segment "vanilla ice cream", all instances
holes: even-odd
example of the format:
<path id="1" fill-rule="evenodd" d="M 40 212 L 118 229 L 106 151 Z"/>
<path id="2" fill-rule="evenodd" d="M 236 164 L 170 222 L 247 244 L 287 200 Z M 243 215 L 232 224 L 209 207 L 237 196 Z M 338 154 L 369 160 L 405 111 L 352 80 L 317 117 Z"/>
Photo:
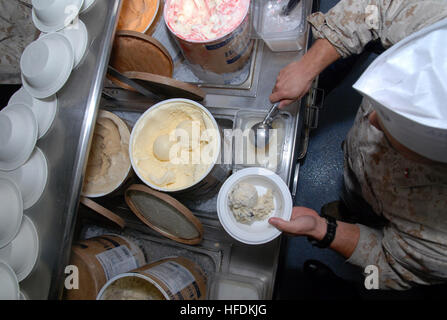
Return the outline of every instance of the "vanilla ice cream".
<path id="1" fill-rule="evenodd" d="M 151 109 L 140 118 L 135 126 L 132 134 L 131 151 L 134 169 L 142 179 L 159 188 L 166 191 L 178 191 L 193 185 L 204 177 L 216 161 L 220 151 L 220 137 L 217 125 L 212 117 L 203 109 L 187 101 L 177 100 L 161 104 Z"/>
<path id="2" fill-rule="evenodd" d="M 129 130 L 123 121 L 115 115 L 106 111 L 100 111 L 96 124 L 84 182 L 83 189 L 83 195 L 88 196 L 93 196 L 106 194 L 112 192 L 126 177 L 130 169 L 130 162 L 128 150 L 130 135 Z"/>
<path id="3" fill-rule="evenodd" d="M 268 189 L 266 193 L 259 198 L 256 188 L 252 185 L 248 183 L 241 182 L 241 183 L 236 184 L 229 194 L 229 205 L 232 212 L 237 221 L 241 223 L 250 224 L 257 220 L 265 220 L 271 213 L 274 209 L 273 194 L 271 189 Z"/>
<path id="4" fill-rule="evenodd" d="M 166 21 L 171 30 L 179 37 L 191 41 L 209 41 L 217 39 L 231 32 L 240 25 L 247 13 L 250 4 L 250 0 L 171 0 L 166 2 Z"/>

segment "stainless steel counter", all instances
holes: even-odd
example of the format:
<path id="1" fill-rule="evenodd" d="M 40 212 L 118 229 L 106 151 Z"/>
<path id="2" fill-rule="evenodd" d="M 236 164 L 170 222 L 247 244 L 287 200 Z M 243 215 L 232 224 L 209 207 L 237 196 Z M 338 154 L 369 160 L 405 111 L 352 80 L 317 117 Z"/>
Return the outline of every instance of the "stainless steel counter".
<path id="1" fill-rule="evenodd" d="M 281 237 L 265 245 L 255 246 L 245 245 L 233 239 L 224 231 L 217 217 L 217 213 L 209 215 L 201 215 L 190 207 L 203 223 L 205 232 L 204 241 L 199 247 L 205 250 L 211 248 L 227 247 L 231 248 L 229 254 L 223 256 L 222 267 L 220 271 L 233 273 L 259 279 L 264 282 L 266 289 L 265 299 L 273 299 L 275 281 L 279 258 Z M 220 117 L 234 120 L 237 110 L 244 110 L 248 109 L 267 112 L 270 106 L 269 97 L 274 85 L 279 71 L 291 62 L 300 58 L 306 51 L 276 53 L 269 50 L 267 46 L 261 46 L 262 54 L 258 66 L 256 86 L 254 95 L 249 94 L 245 91 L 239 95 L 234 88 L 228 89 L 203 87 L 207 94 L 206 99 L 200 103 L 207 107 L 219 122 Z M 300 106 L 310 104 L 307 96 L 306 98 L 287 107 L 286 111 L 291 114 L 293 126 L 291 143 L 284 155 L 288 159 L 285 172 L 282 176 L 292 192 L 296 187 L 299 165 L 297 161 L 298 155 L 301 151 L 301 136 L 303 117 L 300 111 L 305 109 Z M 146 110 L 154 102 L 122 90 L 111 87 L 105 89 L 109 96 L 113 96 L 116 100 L 103 101 L 103 107 L 110 111 L 117 112 L 119 116 L 135 121 L 139 114 Z M 137 221 L 131 218 L 126 221 L 131 228 L 137 229 L 141 232 L 156 235 L 146 228 L 142 228 Z M 116 206 L 111 208 L 128 213 L 132 214 L 122 206 Z M 309 29 L 302 36 L 307 48 Z M 309 1 L 309 13 L 311 8 L 311 1 Z M 137 113 L 125 114 L 132 111 Z"/>
<path id="2" fill-rule="evenodd" d="M 90 32 L 89 52 L 77 70 L 73 72 L 67 85 L 58 93 L 59 101 L 59 112 L 50 133 L 37 144 L 47 154 L 49 169 L 49 180 L 45 193 L 39 203 L 27 212 L 36 224 L 40 237 L 41 250 L 37 266 L 32 275 L 20 285 L 30 299 L 61 298 L 64 282 L 64 270 L 68 262 L 77 215 L 80 192 L 98 108 L 113 37 L 121 4 L 120 0 L 96 0 L 95 5 L 81 17 Z M 205 227 L 204 244 L 194 250 L 225 247 L 225 252 L 222 256 L 221 270 L 260 279 L 266 284 L 267 293 L 265 298 L 272 298 L 279 257 L 281 238 L 261 246 L 246 246 L 230 238 L 222 228 L 217 217 L 200 217 Z M 270 105 L 268 97 L 272 90 L 278 72 L 290 62 L 302 56 L 304 52 L 273 53 L 264 45 L 262 53 L 255 96 L 234 94 L 234 90 L 204 88 L 208 94 L 203 104 L 219 114 L 232 114 L 241 109 L 266 110 Z M 287 111 L 293 116 L 293 142 L 287 152 L 289 162 L 283 178 L 293 191 L 299 167 L 296 163 L 303 117 L 300 113 L 304 100 L 287 107 Z M 116 101 L 103 101 L 102 105 L 116 111 L 121 107 L 134 107 L 141 111 L 155 102 L 130 94 L 126 93 Z M 141 223 L 130 218 L 129 227 L 154 236 L 148 229 L 142 229 Z M 303 37 L 308 38 L 308 30 Z M 119 91 L 115 97 L 120 97 Z"/>
<path id="3" fill-rule="evenodd" d="M 121 0 L 96 0 L 95 4 L 79 17 L 87 27 L 89 34 L 89 40 L 88 51 L 80 65 L 73 71 L 68 81 L 62 90 L 58 92 L 58 113 L 54 123 L 48 134 L 42 139 L 38 141 L 38 146 L 45 154 L 48 162 L 49 176 L 48 181 L 44 194 L 37 204 L 25 212 L 35 223 L 39 235 L 40 253 L 36 267 L 31 275 L 20 284 L 22 289 L 30 299 L 55 299 L 60 298 L 64 282 L 64 269 L 68 262 L 80 193 L 88 152 L 103 86 L 103 81 L 110 54 L 117 22 L 117 18 L 121 5 Z"/>

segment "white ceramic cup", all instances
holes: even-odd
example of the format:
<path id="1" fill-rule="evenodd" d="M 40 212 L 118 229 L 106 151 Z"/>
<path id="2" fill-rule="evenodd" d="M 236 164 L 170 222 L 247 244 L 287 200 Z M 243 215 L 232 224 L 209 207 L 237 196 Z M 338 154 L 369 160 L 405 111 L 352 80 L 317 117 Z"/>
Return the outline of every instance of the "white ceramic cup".
<path id="1" fill-rule="evenodd" d="M 20 61 L 20 65 L 22 73 L 28 83 L 33 87 L 37 89 L 46 87 L 48 83 L 52 83 L 56 80 L 60 73 L 60 67 L 59 58 L 63 53 L 59 40 L 53 37 L 42 38 L 33 42 L 25 48 Z"/>
<path id="2" fill-rule="evenodd" d="M 37 121 L 34 114 L 26 105 L 20 104 L 15 104 L 8 106 L 0 112 L 0 162 L 14 162 L 24 152 L 24 148 L 28 148 L 32 145 L 33 150 L 37 139 Z M 18 167 L 25 162 L 31 153 L 24 156 L 27 158 L 23 160 L 23 163 L 20 163 L 16 166 Z M 13 170 L 17 168 L 3 168 L 3 163 L 1 169 L 2 170 Z"/>
<path id="3" fill-rule="evenodd" d="M 82 1 L 58 0 L 32 0 L 33 10 L 36 17 L 40 22 L 47 26 L 56 26 L 65 25 L 69 23 L 78 13 L 82 4 Z"/>
<path id="4" fill-rule="evenodd" d="M 25 49 L 21 57 L 20 64 L 23 85 L 31 96 L 41 99 L 46 98 L 54 94 L 61 89 L 68 79 L 72 70 L 74 62 L 74 54 L 73 49 L 68 39 L 64 35 L 54 32 L 45 35 L 28 45 Z"/>
<path id="5" fill-rule="evenodd" d="M 37 261 L 39 249 L 38 233 L 31 219 L 26 216 L 24 216 L 18 233 L 14 239 L 6 247 L 0 248 L 0 259 L 6 262 L 15 272 L 19 282 L 25 279 L 32 271 Z"/>
<path id="6" fill-rule="evenodd" d="M 14 146 L 11 142 L 13 134 L 13 130 L 12 123 L 10 118 L 7 114 L 3 113 L 0 112 L 0 159 L 5 160 L 6 160 L 11 156 L 11 152 L 13 152 L 15 147 Z"/>
<path id="7" fill-rule="evenodd" d="M 0 171 L 0 177 L 8 178 L 16 183 L 20 190 L 22 195 L 24 210 L 31 208 L 41 197 L 46 187 L 48 176 L 48 166 L 46 158 L 43 152 L 37 147 L 36 147 L 27 162 L 16 170 L 8 171 Z"/>
<path id="8" fill-rule="evenodd" d="M 19 300 L 20 293 L 18 280 L 13 270 L 9 265 L 4 262 L 0 260 L 0 300 Z"/>
<path id="9" fill-rule="evenodd" d="M 60 30 L 72 22 L 78 15 L 83 4 L 84 0 L 32 0 L 32 19 L 36 27 L 43 32 L 54 32 Z"/>
<path id="10" fill-rule="evenodd" d="M 21 223 L 23 215 L 23 203 L 19 187 L 10 179 L 0 177 L 0 244 L 0 248 L 4 247 L 10 243 L 18 233 Z"/>

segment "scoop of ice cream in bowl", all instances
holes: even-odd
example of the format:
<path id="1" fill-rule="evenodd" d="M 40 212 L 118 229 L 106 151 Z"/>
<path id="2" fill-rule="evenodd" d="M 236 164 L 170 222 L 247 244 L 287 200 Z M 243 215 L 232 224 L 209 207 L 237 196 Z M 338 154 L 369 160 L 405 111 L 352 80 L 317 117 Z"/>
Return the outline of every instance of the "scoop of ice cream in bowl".
<path id="1" fill-rule="evenodd" d="M 132 131 L 129 148 L 132 165 L 139 178 L 150 187 L 157 190 L 167 192 L 176 192 L 185 190 L 196 185 L 206 177 L 216 164 L 220 154 L 221 137 L 215 119 L 207 109 L 194 101 L 186 99 L 169 99 L 161 102 L 151 107 L 139 118 Z"/>
<path id="2" fill-rule="evenodd" d="M 286 220 L 290 220 L 293 206 L 292 198 L 289 189 L 281 177 L 269 170 L 264 168 L 246 168 L 235 173 L 226 180 L 219 192 L 217 204 L 218 217 L 223 227 L 231 237 L 239 241 L 244 243 L 253 245 L 262 244 L 272 241 L 282 233 L 280 231 L 268 223 L 269 218 L 274 217 L 278 217 Z"/>

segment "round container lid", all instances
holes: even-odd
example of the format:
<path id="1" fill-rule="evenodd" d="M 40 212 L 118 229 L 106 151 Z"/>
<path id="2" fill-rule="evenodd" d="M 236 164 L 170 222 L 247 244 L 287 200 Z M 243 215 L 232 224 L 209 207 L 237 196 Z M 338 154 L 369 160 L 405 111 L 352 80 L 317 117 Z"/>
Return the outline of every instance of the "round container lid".
<path id="1" fill-rule="evenodd" d="M 175 97 L 188 99 L 200 101 L 205 98 L 206 94 L 202 89 L 195 85 L 187 83 L 171 78 L 160 75 L 153 74 L 149 73 L 132 71 L 128 71 L 123 73 L 123 75 L 130 79 L 134 80 L 135 82 L 151 91 L 153 91 L 168 97 Z"/>
<path id="2" fill-rule="evenodd" d="M 110 65 L 121 73 L 128 71 L 135 71 L 155 74 L 167 77 L 172 77 L 173 73 L 173 61 L 167 49 L 156 39 L 144 34 L 138 32 L 125 30 L 127 31 L 118 31 L 115 37 L 110 60 Z"/>
<path id="3" fill-rule="evenodd" d="M 178 201 L 169 195 L 153 190 L 146 186 L 142 185 L 133 185 L 125 191 L 125 198 L 126 202 L 136 216 L 148 226 L 163 235 L 177 242 L 188 244 L 197 244 L 201 242 L 203 235 L 203 228 L 201 222 L 193 215 L 191 211 Z"/>
<path id="4" fill-rule="evenodd" d="M 249 168 L 238 171 L 227 179 L 219 192 L 217 202 L 217 210 L 219 219 L 222 225 L 229 235 L 241 242 L 252 245 L 264 244 L 273 240 L 282 233 L 273 226 L 269 224 L 268 219 L 272 217 L 278 217 L 286 220 L 290 220 L 293 207 L 293 201 L 289 189 L 283 180 L 278 175 L 267 169 L 263 168 Z M 265 193 L 267 189 L 272 190 L 275 209 L 267 219 L 259 221 L 255 221 L 251 224 L 246 224 L 238 222 L 235 217 L 229 206 L 229 195 L 234 186 L 241 182 L 249 183 L 255 187 L 259 195 Z"/>

